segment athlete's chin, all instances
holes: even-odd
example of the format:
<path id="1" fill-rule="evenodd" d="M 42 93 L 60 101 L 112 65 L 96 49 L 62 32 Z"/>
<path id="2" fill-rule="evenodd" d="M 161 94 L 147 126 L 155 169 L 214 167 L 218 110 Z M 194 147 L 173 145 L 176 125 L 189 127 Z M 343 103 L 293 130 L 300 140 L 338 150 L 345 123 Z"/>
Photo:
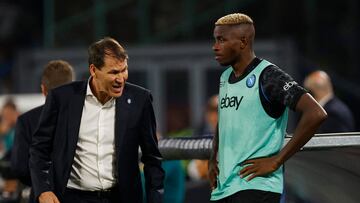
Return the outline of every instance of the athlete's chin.
<path id="1" fill-rule="evenodd" d="M 220 65 L 225 66 L 229 66 L 231 63 L 225 60 L 221 57 L 216 57 L 216 60 Z"/>
<path id="2" fill-rule="evenodd" d="M 218 61 L 218 63 L 222 66 L 229 66 L 232 64 L 230 62 L 222 61 Z"/>

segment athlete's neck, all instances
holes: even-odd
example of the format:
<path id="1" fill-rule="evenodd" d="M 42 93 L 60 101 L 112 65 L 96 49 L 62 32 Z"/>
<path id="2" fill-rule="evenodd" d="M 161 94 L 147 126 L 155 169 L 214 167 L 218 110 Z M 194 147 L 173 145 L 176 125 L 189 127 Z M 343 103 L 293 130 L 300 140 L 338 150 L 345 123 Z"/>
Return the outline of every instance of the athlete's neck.
<path id="1" fill-rule="evenodd" d="M 240 56 L 240 58 L 236 63 L 232 65 L 235 76 L 236 77 L 240 77 L 245 71 L 248 66 L 253 60 L 256 57 L 255 54 L 250 54 L 250 55 L 243 57 L 245 56 Z"/>

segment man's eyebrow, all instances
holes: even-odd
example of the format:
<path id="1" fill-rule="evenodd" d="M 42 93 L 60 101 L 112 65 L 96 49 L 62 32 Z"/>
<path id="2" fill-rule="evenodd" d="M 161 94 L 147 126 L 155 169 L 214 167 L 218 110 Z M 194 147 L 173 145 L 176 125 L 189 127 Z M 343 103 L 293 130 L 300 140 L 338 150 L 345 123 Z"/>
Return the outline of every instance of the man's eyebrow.
<path id="1" fill-rule="evenodd" d="M 125 66 L 125 67 L 120 70 L 122 71 L 128 69 L 128 65 Z"/>

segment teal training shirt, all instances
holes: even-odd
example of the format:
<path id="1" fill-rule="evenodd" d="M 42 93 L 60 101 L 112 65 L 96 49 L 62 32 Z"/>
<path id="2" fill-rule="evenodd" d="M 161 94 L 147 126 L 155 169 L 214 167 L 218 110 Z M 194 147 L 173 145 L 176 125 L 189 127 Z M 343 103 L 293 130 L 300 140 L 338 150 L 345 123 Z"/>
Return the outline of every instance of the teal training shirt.
<path id="1" fill-rule="evenodd" d="M 279 118 L 271 118 L 265 111 L 261 103 L 259 88 L 260 88 L 259 79 L 261 72 L 268 66 L 273 64 L 263 59 L 262 62 L 243 79 L 233 84 L 228 83 L 230 74 L 233 70 L 232 67 L 225 70 L 220 79 L 219 102 L 219 138 L 218 161 L 219 172 L 216 189 L 212 191 L 211 200 L 219 200 L 242 190 L 253 189 L 282 193 L 283 187 L 283 172 L 282 167 L 265 177 L 257 177 L 248 182 L 247 177 L 241 178 L 238 174 L 243 167 L 241 163 L 248 159 L 264 157 L 268 157 L 278 153 L 283 144 L 288 117 L 288 107 Z"/>

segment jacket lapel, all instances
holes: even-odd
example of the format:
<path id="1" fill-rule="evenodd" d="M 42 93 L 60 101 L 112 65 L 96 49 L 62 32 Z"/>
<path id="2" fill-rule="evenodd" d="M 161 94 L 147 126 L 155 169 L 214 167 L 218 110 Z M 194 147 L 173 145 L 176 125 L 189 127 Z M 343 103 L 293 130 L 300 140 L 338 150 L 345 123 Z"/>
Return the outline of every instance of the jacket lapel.
<path id="1" fill-rule="evenodd" d="M 77 90 L 76 88 L 74 95 L 71 99 L 69 106 L 68 132 L 69 138 L 68 137 L 69 145 L 71 150 L 69 152 L 74 154 L 72 155 L 74 155 L 78 139 L 81 120 L 81 119 L 84 103 L 86 92 L 87 85 L 87 81 L 84 81 L 84 83 L 80 85 L 80 86 Z"/>
<path id="2" fill-rule="evenodd" d="M 126 127 L 129 114 L 132 101 L 131 95 L 125 85 L 124 91 L 122 96 L 116 99 L 115 126 L 115 140 L 116 152 L 118 156 L 119 148 L 120 150 L 122 145 L 123 147 L 123 139 L 125 135 Z"/>
<path id="3" fill-rule="evenodd" d="M 128 115 L 130 111 L 131 98 L 129 97 L 131 96 L 127 89 L 125 84 L 125 86 L 124 91 L 122 96 L 116 99 L 115 121 L 115 151 L 116 155 L 115 162 L 115 175 L 117 176 L 121 175 L 119 173 L 119 165 L 120 149 L 122 149 L 124 145 L 123 145 L 128 117 Z"/>

